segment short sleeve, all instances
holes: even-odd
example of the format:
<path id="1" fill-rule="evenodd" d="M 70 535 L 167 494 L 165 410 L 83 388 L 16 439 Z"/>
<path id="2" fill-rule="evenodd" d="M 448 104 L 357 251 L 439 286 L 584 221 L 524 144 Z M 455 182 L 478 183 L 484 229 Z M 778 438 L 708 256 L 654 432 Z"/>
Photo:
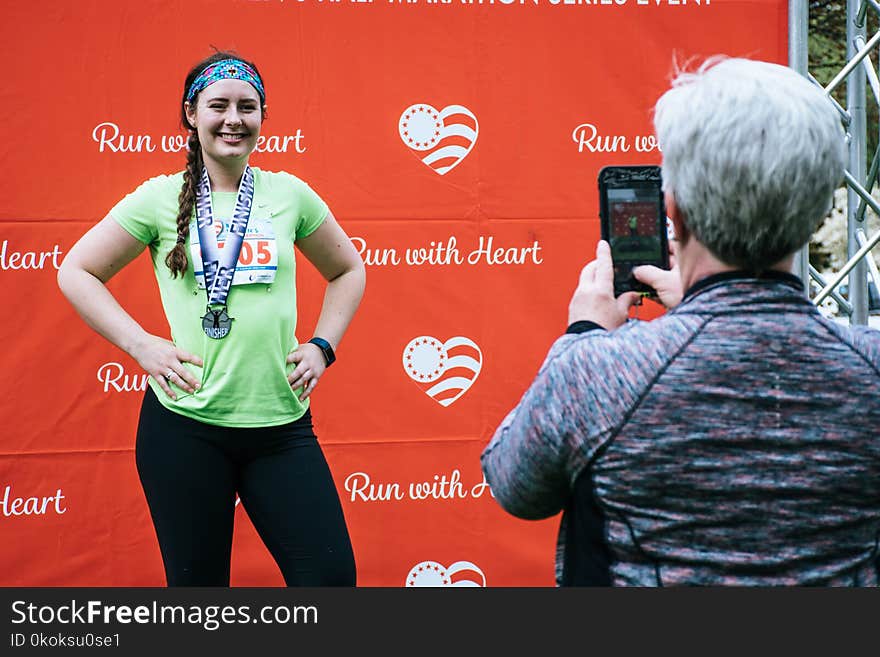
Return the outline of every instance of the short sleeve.
<path id="1" fill-rule="evenodd" d="M 329 211 L 329 207 L 317 193 L 305 183 L 301 182 L 299 191 L 300 197 L 299 214 L 296 227 L 295 235 L 295 239 L 300 239 L 306 237 L 315 231 L 323 222 L 326 218 Z"/>
<path id="2" fill-rule="evenodd" d="M 158 224 L 156 219 L 157 209 L 157 192 L 159 187 L 168 176 L 160 176 L 146 181 L 116 204 L 109 213 L 118 224 L 140 242 L 149 245 L 158 240 Z"/>

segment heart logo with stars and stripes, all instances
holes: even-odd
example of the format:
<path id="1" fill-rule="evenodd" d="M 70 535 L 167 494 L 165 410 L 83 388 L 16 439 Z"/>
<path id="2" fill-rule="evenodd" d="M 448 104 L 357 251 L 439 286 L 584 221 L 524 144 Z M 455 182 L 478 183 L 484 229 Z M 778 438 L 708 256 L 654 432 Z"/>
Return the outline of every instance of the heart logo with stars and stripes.
<path id="1" fill-rule="evenodd" d="M 445 175 L 461 162 L 471 151 L 477 139 L 479 127 L 475 114 L 462 105 L 450 105 L 439 110 L 428 104 L 414 104 L 404 110 L 399 119 L 399 131 L 402 141 L 419 156 L 422 162 L 441 175 Z"/>
<path id="2" fill-rule="evenodd" d="M 418 384 L 427 395 L 446 408 L 460 398 L 475 382 L 480 372 L 482 364 L 482 354 L 478 345 L 466 337 L 458 336 L 443 342 L 431 336 L 419 336 L 410 341 L 404 349 L 402 356 L 403 367 L 410 378 Z"/>
<path id="3" fill-rule="evenodd" d="M 486 587 L 486 577 L 480 568 L 471 562 L 463 561 L 456 562 L 447 567 L 437 562 L 431 561 L 424 561 L 413 567 L 408 574 L 406 580 L 406 587 L 443 587 L 447 586 L 462 587 Z"/>

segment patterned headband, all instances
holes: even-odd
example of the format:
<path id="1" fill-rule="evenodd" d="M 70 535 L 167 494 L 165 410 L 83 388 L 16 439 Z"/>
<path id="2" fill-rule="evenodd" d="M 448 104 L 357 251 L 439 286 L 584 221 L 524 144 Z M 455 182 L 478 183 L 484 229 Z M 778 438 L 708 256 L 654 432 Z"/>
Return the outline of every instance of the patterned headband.
<path id="1" fill-rule="evenodd" d="M 188 103 L 195 95 L 208 86 L 222 79 L 236 79 L 248 82 L 257 90 L 262 103 L 265 103 L 265 94 L 263 84 L 257 72 L 249 65 L 239 60 L 233 59 L 225 59 L 209 65 L 196 77 L 189 89 L 186 98 Z"/>

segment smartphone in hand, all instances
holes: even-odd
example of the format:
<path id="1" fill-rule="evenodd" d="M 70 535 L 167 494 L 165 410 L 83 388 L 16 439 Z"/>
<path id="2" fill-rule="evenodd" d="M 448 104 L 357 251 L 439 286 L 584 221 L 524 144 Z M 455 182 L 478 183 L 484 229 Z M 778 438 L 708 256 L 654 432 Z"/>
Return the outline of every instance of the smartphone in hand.
<path id="1" fill-rule="evenodd" d="M 614 295 L 618 296 L 623 292 L 634 291 L 656 298 L 656 292 L 650 287 L 636 280 L 632 274 L 633 267 L 648 264 L 665 269 L 670 269 L 668 246 L 667 222 L 661 182 L 661 171 L 659 166 L 606 166 L 599 172 L 598 181 L 599 189 L 601 238 L 609 243 L 614 265 Z"/>

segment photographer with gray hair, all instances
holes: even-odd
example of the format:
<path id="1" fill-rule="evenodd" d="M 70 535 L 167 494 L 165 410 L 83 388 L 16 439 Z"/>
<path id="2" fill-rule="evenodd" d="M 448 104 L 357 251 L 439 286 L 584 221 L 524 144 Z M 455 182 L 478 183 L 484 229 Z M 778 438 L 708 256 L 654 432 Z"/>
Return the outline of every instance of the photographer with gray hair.
<path id="1" fill-rule="evenodd" d="M 663 156 L 662 171 L 666 210 L 675 230 L 673 270 L 636 267 L 634 277 L 652 286 L 670 312 L 651 322 L 626 321 L 635 293 L 614 297 L 610 246 L 600 241 L 595 260 L 584 268 L 569 307 L 569 329 L 553 345 L 534 382 L 500 426 L 482 455 L 482 466 L 495 497 L 508 512 L 525 519 L 547 518 L 563 510 L 557 549 L 558 585 L 877 585 L 880 516 L 880 333 L 864 327 L 845 327 L 822 317 L 805 296 L 801 280 L 790 273 L 795 252 L 803 246 L 828 210 L 833 190 L 842 181 L 846 148 L 838 114 L 822 90 L 786 67 L 757 61 L 712 58 L 694 73 L 681 73 L 656 105 L 655 126 Z"/>

